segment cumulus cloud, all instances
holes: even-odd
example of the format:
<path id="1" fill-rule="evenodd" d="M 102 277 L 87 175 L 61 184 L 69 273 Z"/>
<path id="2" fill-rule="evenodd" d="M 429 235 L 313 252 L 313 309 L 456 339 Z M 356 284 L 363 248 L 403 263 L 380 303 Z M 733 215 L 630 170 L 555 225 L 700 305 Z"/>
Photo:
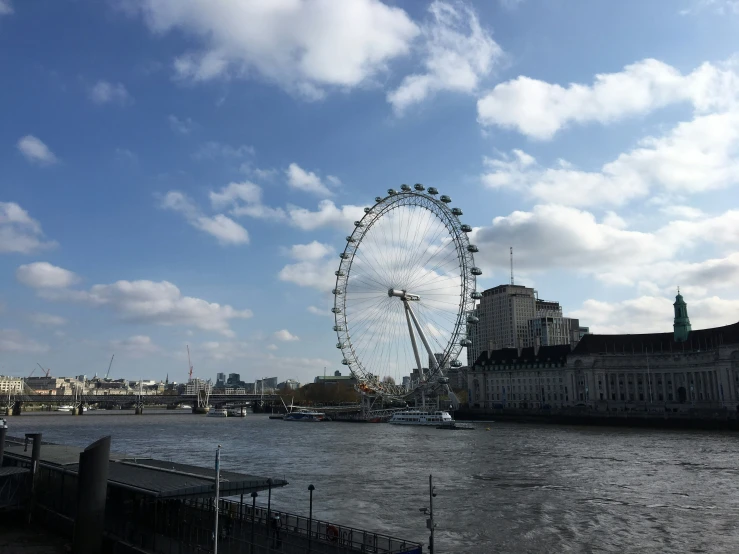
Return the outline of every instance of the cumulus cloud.
<path id="1" fill-rule="evenodd" d="M 150 30 L 159 35 L 178 30 L 195 38 L 200 43 L 200 48 L 183 53 L 174 61 L 174 70 L 180 78 L 195 81 L 207 81 L 219 78 L 243 78 L 254 75 L 280 86 L 289 92 L 311 99 L 322 98 L 326 88 L 351 88 L 367 82 L 386 69 L 388 62 L 409 52 L 411 42 L 420 30 L 402 9 L 384 4 L 378 0 L 355 0 L 351 2 L 336 2 L 329 0 L 299 0 L 287 3 L 250 1 L 240 2 L 197 0 L 186 2 L 172 2 L 168 0 L 132 0 L 125 3 L 126 11 L 141 16 Z"/>
<path id="2" fill-rule="evenodd" d="M 240 183 L 232 182 L 217 192 L 212 190 L 209 195 L 212 207 L 216 209 L 222 209 L 230 207 L 229 214 L 236 216 L 244 215 L 261 219 L 276 220 L 280 221 L 288 218 L 283 208 L 273 208 L 262 204 L 262 188 L 255 184 L 247 181 Z"/>
<path id="3" fill-rule="evenodd" d="M 640 140 L 636 148 L 620 155 L 614 160 L 603 165 L 599 171 L 586 171 L 578 169 L 563 160 L 556 167 L 541 167 L 532 156 L 520 150 L 514 150 L 511 155 L 483 159 L 488 172 L 481 176 L 485 186 L 496 189 L 510 189 L 525 192 L 536 200 L 578 206 L 605 205 L 621 205 L 635 199 L 645 197 L 653 190 L 672 193 L 695 193 L 721 189 L 739 183 L 739 111 L 698 116 L 690 122 L 682 122 L 661 137 L 647 137 Z"/>
<path id="4" fill-rule="evenodd" d="M 467 93 L 472 93 L 477 90 L 481 79 L 489 75 L 494 65 L 502 56 L 502 49 L 492 38 L 489 32 L 482 27 L 474 10 L 465 4 L 444 2 L 436 0 L 428 8 L 432 21 L 422 27 L 423 41 L 422 47 L 424 72 L 406 76 L 398 88 L 387 94 L 387 99 L 392 105 L 396 114 L 402 114 L 409 106 L 421 102 L 434 93 L 444 90 Z"/>
<path id="5" fill-rule="evenodd" d="M 566 87 L 522 76 L 497 85 L 488 93 L 478 100 L 478 121 L 485 126 L 495 125 L 513 129 L 532 138 L 543 140 L 551 139 L 558 131 L 572 123 L 581 124 L 593 122 L 605 124 L 630 116 L 641 114 L 678 102 L 690 102 L 698 113 L 729 110 L 737 107 L 739 96 L 739 76 L 730 65 L 722 66 L 705 63 L 685 76 L 673 67 L 656 59 L 646 59 L 625 67 L 621 72 L 596 75 L 593 85 L 572 83 Z"/>
<path id="6" fill-rule="evenodd" d="M 287 329 L 283 329 L 274 333 L 274 337 L 279 341 L 288 342 L 298 341 L 299 337 L 290 333 Z"/>
<path id="7" fill-rule="evenodd" d="M 606 302 L 590 299 L 585 301 L 580 309 L 574 311 L 569 315 L 589 321 L 591 332 L 603 334 L 646 333 L 671 332 L 674 314 L 673 305 L 674 295 L 670 297 L 662 296 L 646 296 L 615 302 Z M 693 329 L 709 328 L 736 323 L 739 319 L 739 300 L 714 297 L 687 299 L 688 311 Z"/>
<path id="8" fill-rule="evenodd" d="M 293 245 L 290 250 L 291 257 L 295 259 L 296 263 L 285 265 L 277 275 L 280 280 L 293 283 L 303 287 L 310 287 L 325 291 L 330 289 L 331 285 L 335 280 L 333 273 L 337 264 L 333 255 L 334 251 L 327 245 L 314 241 L 312 243 Z"/>
<path id="9" fill-rule="evenodd" d="M 333 227 L 343 230 L 350 230 L 353 222 L 362 218 L 364 214 L 363 207 L 351 205 L 345 205 L 340 208 L 335 205 L 331 200 L 322 200 L 318 205 L 318 211 L 311 211 L 307 209 L 295 206 L 288 206 L 288 215 L 292 224 L 303 230 L 313 230 L 323 227 Z"/>
<path id="10" fill-rule="evenodd" d="M 60 316 L 55 315 L 46 313 L 35 313 L 29 315 L 29 319 L 34 323 L 38 325 L 47 326 L 59 326 L 64 325 L 68 322 L 66 319 Z"/>
<path id="11" fill-rule="evenodd" d="M 294 189 L 315 194 L 322 196 L 331 196 L 333 193 L 324 185 L 319 177 L 315 173 L 306 171 L 295 163 L 291 163 L 286 171 L 289 186 Z"/>
<path id="12" fill-rule="evenodd" d="M 18 149 L 28 161 L 42 165 L 50 165 L 58 162 L 58 159 L 45 143 L 33 135 L 26 135 L 18 140 L 17 145 Z"/>
<path id="13" fill-rule="evenodd" d="M 103 80 L 98 80 L 89 90 L 89 96 L 93 103 L 100 105 L 107 104 L 113 104 L 124 105 L 132 100 L 130 95 L 125 87 L 122 83 L 113 83 Z"/>
<path id="14" fill-rule="evenodd" d="M 168 121 L 172 129 L 176 132 L 182 134 L 189 134 L 194 127 L 194 123 L 192 119 L 188 117 L 181 119 L 174 115 L 170 114 L 168 117 Z"/>
<path id="15" fill-rule="evenodd" d="M 718 15 L 739 15 L 739 0 L 694 0 L 694 5 L 690 7 L 680 10 L 680 15 L 691 15 L 699 13 L 703 11 L 710 11 Z"/>
<path id="16" fill-rule="evenodd" d="M 79 277 L 72 272 L 46 262 L 33 262 L 35 263 L 21 265 L 16 271 L 16 277 L 18 281 L 27 286 L 38 289 L 47 288 L 65 288 L 71 286 L 79 281 Z"/>
<path id="17" fill-rule="evenodd" d="M 223 245 L 237 245 L 249 243 L 249 235 L 246 229 L 230 218 L 222 214 L 211 216 L 204 215 L 194 203 L 184 194 L 178 191 L 170 191 L 162 198 L 161 207 L 182 214 L 191 226 L 213 236 Z"/>
<path id="18" fill-rule="evenodd" d="M 56 242 L 44 241 L 42 228 L 38 221 L 30 217 L 27 211 L 14 202 L 0 202 L 0 253 L 18 253 L 27 254 L 56 246 Z"/>
<path id="19" fill-rule="evenodd" d="M 69 301 L 83 303 L 96 307 L 104 307 L 110 309 L 126 321 L 164 325 L 180 325 L 220 333 L 226 336 L 235 335 L 230 328 L 230 320 L 250 318 L 253 314 L 249 309 L 238 310 L 229 305 L 214 303 L 198 298 L 183 296 L 179 288 L 171 282 L 165 281 L 156 282 L 147 280 L 128 281 L 121 280 L 111 284 L 97 284 L 86 290 L 47 287 L 39 289 L 39 295 L 49 300 L 58 301 Z"/>
<path id="20" fill-rule="evenodd" d="M 13 13 L 14 12 L 11 0 L 0 0 L 0 16 L 5 15 L 9 15 Z"/>
<path id="21" fill-rule="evenodd" d="M 12 329 L 0 329 L 0 352 L 23 353 L 40 353 L 48 351 L 49 347 L 45 344 L 39 342 L 26 336 L 18 330 Z"/>
<path id="22" fill-rule="evenodd" d="M 149 336 L 143 335 L 135 335 L 122 340 L 114 340 L 110 342 L 111 348 L 117 352 L 124 352 L 128 357 L 135 358 L 142 358 L 157 353 L 161 351 L 160 347 L 155 344 Z"/>

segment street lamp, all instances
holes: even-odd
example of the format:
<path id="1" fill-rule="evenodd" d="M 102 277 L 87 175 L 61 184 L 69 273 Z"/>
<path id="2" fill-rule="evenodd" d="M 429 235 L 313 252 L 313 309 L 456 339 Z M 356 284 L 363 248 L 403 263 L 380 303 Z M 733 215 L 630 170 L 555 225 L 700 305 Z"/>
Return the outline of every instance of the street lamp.
<path id="1" fill-rule="evenodd" d="M 255 522 L 255 504 L 258 494 L 255 490 L 251 493 L 252 501 L 252 511 L 251 515 L 252 519 L 251 526 L 251 554 L 254 554 L 255 538 L 255 528 L 254 530 Z"/>
<path id="2" fill-rule="evenodd" d="M 311 483 L 308 487 L 310 497 L 309 504 L 309 512 L 308 535 L 308 552 L 310 553 L 312 549 L 312 502 L 313 492 L 315 488 Z"/>

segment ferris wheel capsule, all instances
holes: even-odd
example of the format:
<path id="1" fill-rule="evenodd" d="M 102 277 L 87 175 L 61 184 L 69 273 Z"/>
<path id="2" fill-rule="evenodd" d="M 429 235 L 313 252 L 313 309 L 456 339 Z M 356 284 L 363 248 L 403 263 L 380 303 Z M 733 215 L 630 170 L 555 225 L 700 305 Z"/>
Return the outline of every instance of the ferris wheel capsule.
<path id="1" fill-rule="evenodd" d="M 355 221 L 354 224 L 355 227 L 363 227 L 364 225 L 361 221 L 357 220 L 359 221 Z"/>
<path id="2" fill-rule="evenodd" d="M 375 198 L 375 202 L 378 203 L 382 201 L 383 199 L 383 197 L 378 196 L 376 197 Z"/>
<path id="3" fill-rule="evenodd" d="M 453 360 L 450 362 L 450 366 L 454 368 L 458 368 L 463 366 L 462 362 L 458 360 Z"/>
<path id="4" fill-rule="evenodd" d="M 475 324 L 479 323 L 479 319 L 478 317 L 473 315 L 469 315 L 466 320 L 468 324 Z"/>
<path id="5" fill-rule="evenodd" d="M 428 194 L 433 195 L 434 195 L 438 194 L 438 190 L 434 187 L 429 187 L 427 190 Z"/>
<path id="6" fill-rule="evenodd" d="M 470 270 L 471 274 L 477 276 L 478 276 L 482 275 L 482 271 L 480 268 L 476 267 L 472 267 Z"/>
<path id="7" fill-rule="evenodd" d="M 355 240 L 354 237 L 350 235 L 346 237 L 347 242 L 352 243 L 356 242 L 356 238 Z"/>
<path id="8" fill-rule="evenodd" d="M 460 227 L 460 230 L 466 233 L 468 233 L 472 231 L 472 227 L 470 225 L 466 224 L 462 224 Z"/>
<path id="9" fill-rule="evenodd" d="M 411 187 L 410 186 L 406 184 L 402 184 L 400 188 L 401 188 L 401 190 L 405 192 L 409 192 L 411 191 Z"/>
<path id="10" fill-rule="evenodd" d="M 342 312 L 341 308 L 335 307 L 330 310 L 335 314 L 341 314 Z"/>
<path id="11" fill-rule="evenodd" d="M 441 201 L 445 203 L 449 203 L 452 201 L 450 197 L 447 195 L 441 195 L 440 198 Z"/>
<path id="12" fill-rule="evenodd" d="M 343 252 L 340 254 L 340 258 L 345 260 L 350 258 L 351 257 L 349 253 L 345 252 Z"/>
<path id="13" fill-rule="evenodd" d="M 472 346 L 472 341 L 468 339 L 465 338 L 460 341 L 460 345 L 463 347 L 467 347 Z"/>
<path id="14" fill-rule="evenodd" d="M 370 213 L 372 212 L 372 208 L 370 207 L 365 207 L 364 209 L 364 213 Z"/>
<path id="15" fill-rule="evenodd" d="M 477 300 L 484 298 L 482 293 L 477 291 L 473 291 L 470 295 L 471 298 Z"/>
<path id="16" fill-rule="evenodd" d="M 417 191 L 421 192 L 425 190 L 425 186 L 419 183 L 417 183 L 414 185 L 414 189 Z"/>
<path id="17" fill-rule="evenodd" d="M 454 207 L 456 208 L 452 208 L 452 214 L 459 217 L 459 216 L 463 215 L 462 209 Z"/>
<path id="18" fill-rule="evenodd" d="M 471 244 L 467 246 L 467 250 L 470 252 L 475 253 L 477 253 L 479 250 L 477 246 L 473 244 Z"/>
<path id="19" fill-rule="evenodd" d="M 335 271 L 335 273 L 336 277 L 341 277 L 345 276 L 345 273 L 343 271 L 339 270 Z"/>
<path id="20" fill-rule="evenodd" d="M 397 191 L 394 189 L 391 188 L 387 190 L 387 194 L 391 196 L 393 196 L 397 194 Z"/>
<path id="21" fill-rule="evenodd" d="M 332 293 L 335 295 L 342 295 L 343 293 L 343 291 L 341 289 L 335 288 L 332 291 Z"/>

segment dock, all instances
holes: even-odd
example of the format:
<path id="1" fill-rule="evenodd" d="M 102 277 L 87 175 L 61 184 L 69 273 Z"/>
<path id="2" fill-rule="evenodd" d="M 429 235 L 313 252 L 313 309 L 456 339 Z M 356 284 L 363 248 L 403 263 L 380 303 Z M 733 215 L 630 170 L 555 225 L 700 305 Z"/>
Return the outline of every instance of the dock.
<path id="1" fill-rule="evenodd" d="M 277 511 L 267 503 L 272 488 L 289 486 L 286 480 L 227 470 L 220 470 L 219 487 L 222 495 L 217 507 L 215 501 L 215 469 L 144 457 L 138 457 L 110 452 L 107 464 L 107 491 L 104 506 L 103 552 L 170 554 L 202 554 L 213 551 L 215 513 L 218 508 L 218 554 L 283 552 L 288 553 L 345 554 L 373 552 L 379 554 L 421 554 L 422 544 L 307 516 Z M 5 483 L 15 482 L 17 495 L 7 507 L 29 512 L 33 523 L 72 540 L 78 515 L 78 484 L 80 480 L 80 455 L 88 450 L 72 446 L 40 442 L 36 472 L 32 473 L 34 451 L 23 438 L 8 437 L 5 445 L 3 465 L 0 469 L 0 491 Z"/>

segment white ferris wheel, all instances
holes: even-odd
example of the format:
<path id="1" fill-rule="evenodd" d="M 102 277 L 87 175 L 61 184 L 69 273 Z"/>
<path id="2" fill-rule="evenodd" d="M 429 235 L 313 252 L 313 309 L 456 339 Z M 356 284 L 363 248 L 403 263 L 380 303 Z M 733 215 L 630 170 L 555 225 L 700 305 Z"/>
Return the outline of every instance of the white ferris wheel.
<path id="1" fill-rule="evenodd" d="M 390 188 L 386 197 L 377 197 L 375 206 L 364 208 L 365 213 L 347 240 L 336 275 L 334 294 L 335 331 L 338 337 L 337 347 L 343 354 L 343 362 L 359 381 L 359 388 L 366 393 L 399 398 L 433 395 L 446 390 L 455 403 L 445 372 L 463 365 L 459 358 L 462 349 L 472 345 L 468 330 L 478 322 L 472 311 L 482 294 L 476 291 L 476 277 L 483 273 L 474 264 L 474 254 L 479 249 L 469 242 L 467 234 L 473 229 L 459 220 L 463 212 L 458 208 L 449 208 L 450 198 L 420 184 L 411 187 L 404 184 L 399 191 Z M 403 376 L 411 377 L 404 385 Z"/>

